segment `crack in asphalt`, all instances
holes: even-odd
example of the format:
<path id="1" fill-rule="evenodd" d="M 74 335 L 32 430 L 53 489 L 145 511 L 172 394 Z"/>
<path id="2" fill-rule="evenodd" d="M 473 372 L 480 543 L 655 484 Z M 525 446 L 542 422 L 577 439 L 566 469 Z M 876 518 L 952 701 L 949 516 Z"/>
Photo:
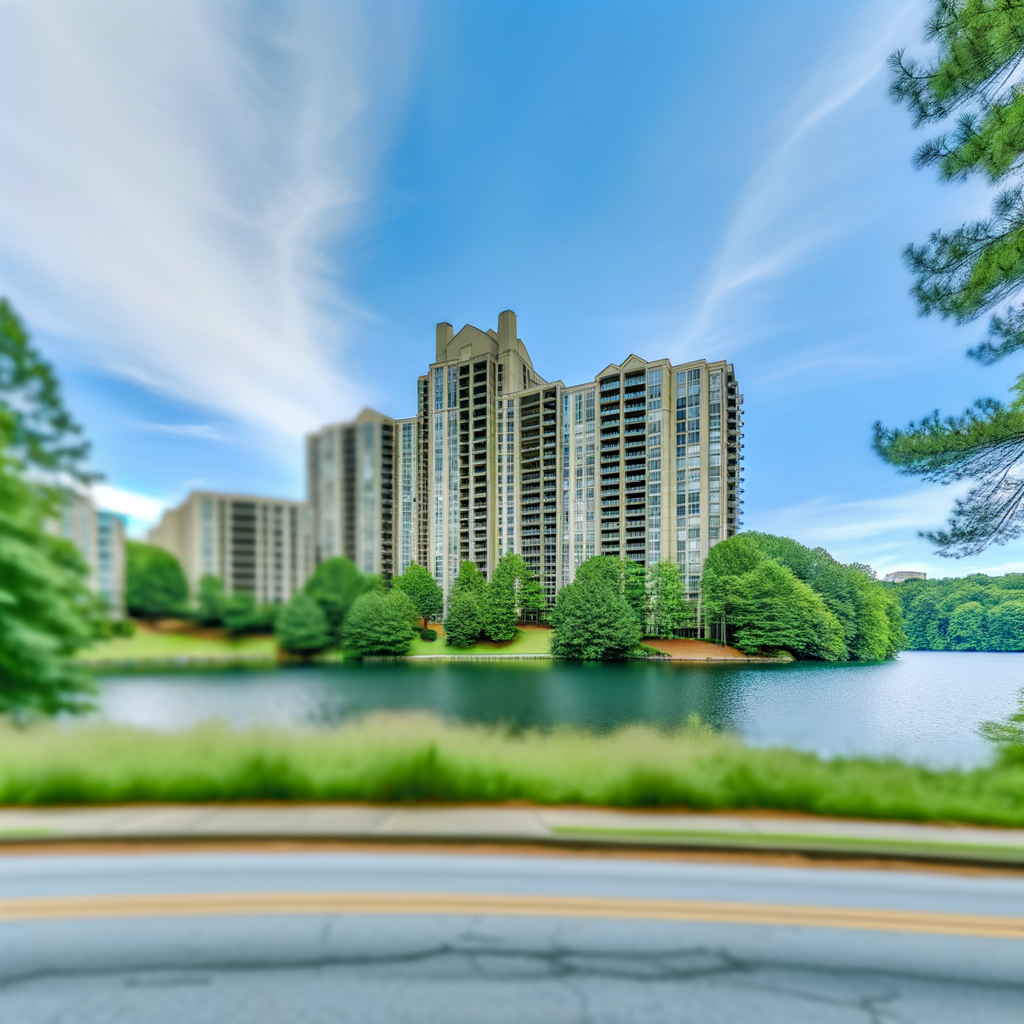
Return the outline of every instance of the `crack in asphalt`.
<path id="1" fill-rule="evenodd" d="M 1024 982 L 980 981 L 909 971 L 899 971 L 755 958 L 737 957 L 724 948 L 697 946 L 659 951 L 640 951 L 603 948 L 599 950 L 565 946 L 543 950 L 528 947 L 482 948 L 479 943 L 456 940 L 398 953 L 336 954 L 292 959 L 210 959 L 203 963 L 161 964 L 136 968 L 112 967 L 50 968 L 14 973 L 0 979 L 0 993 L 36 982 L 80 978 L 124 976 L 126 986 L 155 982 L 160 975 L 189 978 L 191 983 L 215 974 L 286 973 L 308 970 L 386 968 L 430 962 L 463 962 L 462 970 L 445 976 L 448 981 L 462 976 L 476 980 L 500 982 L 599 978 L 640 983 L 687 982 L 725 976 L 743 980 L 744 986 L 810 1000 L 834 1002 L 831 998 L 784 984 L 762 982 L 758 977 L 770 972 L 883 982 L 893 985 L 900 981 L 993 988 L 1024 992 Z M 889 989 L 875 995 L 859 997 L 859 1004 L 878 1019 L 879 1006 L 898 997 L 898 989 Z M 514 969 L 488 969 L 488 962 L 517 965 Z M 328 941 L 329 925 L 321 932 L 321 942 Z"/>

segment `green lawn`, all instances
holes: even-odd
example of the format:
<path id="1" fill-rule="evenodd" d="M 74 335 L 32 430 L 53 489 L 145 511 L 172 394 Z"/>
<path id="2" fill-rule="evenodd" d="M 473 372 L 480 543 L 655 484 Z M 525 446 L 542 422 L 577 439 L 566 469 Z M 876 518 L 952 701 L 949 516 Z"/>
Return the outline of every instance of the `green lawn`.
<path id="1" fill-rule="evenodd" d="M 515 640 L 506 644 L 496 644 L 485 640 L 477 643 L 468 648 L 457 648 L 449 646 L 444 642 L 443 636 L 439 636 L 436 641 L 431 642 L 416 638 L 409 652 L 410 656 L 423 655 L 436 655 L 457 656 L 461 654 L 469 654 L 473 655 L 486 654 L 498 655 L 505 654 L 550 654 L 551 630 L 521 630 Z"/>
<path id="2" fill-rule="evenodd" d="M 78 654 L 80 662 L 124 661 L 147 660 L 161 661 L 179 658 L 200 658 L 221 659 L 229 661 L 240 659 L 252 660 L 261 659 L 274 660 L 277 655 L 277 644 L 273 637 L 258 636 L 235 639 L 198 637 L 180 634 L 160 634 L 139 629 L 132 637 L 120 637 L 100 642 Z"/>

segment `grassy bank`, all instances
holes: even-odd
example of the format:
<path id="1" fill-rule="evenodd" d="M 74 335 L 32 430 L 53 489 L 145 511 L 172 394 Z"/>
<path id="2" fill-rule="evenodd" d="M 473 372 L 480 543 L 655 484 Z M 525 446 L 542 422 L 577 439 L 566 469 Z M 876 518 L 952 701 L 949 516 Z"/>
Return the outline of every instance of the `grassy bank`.
<path id="1" fill-rule="evenodd" d="M 175 734 L 109 726 L 40 727 L 0 731 L 0 805 L 28 805 L 277 800 L 404 802 L 527 801 L 543 804 L 584 804 L 626 807 L 685 807 L 697 809 L 770 809 L 854 817 L 1024 826 L 1024 765 L 969 771 L 934 771 L 898 763 L 857 759 L 825 760 L 795 751 L 754 749 L 696 724 L 672 734 L 635 726 L 602 737 L 566 731 L 514 735 L 497 730 L 447 725 L 429 717 L 385 715 L 331 731 L 298 733 L 274 730 L 235 731 L 216 724 Z"/>
<path id="2" fill-rule="evenodd" d="M 232 662 L 243 660 L 261 661 L 274 660 L 277 655 L 277 643 L 273 636 L 250 636 L 238 638 L 190 635 L 185 633 L 164 633 L 139 629 L 130 637 L 117 637 L 100 642 L 79 653 L 76 660 L 85 665 L 109 662 L 131 662 L 144 661 L 165 662 L 180 659 L 211 659 Z"/>

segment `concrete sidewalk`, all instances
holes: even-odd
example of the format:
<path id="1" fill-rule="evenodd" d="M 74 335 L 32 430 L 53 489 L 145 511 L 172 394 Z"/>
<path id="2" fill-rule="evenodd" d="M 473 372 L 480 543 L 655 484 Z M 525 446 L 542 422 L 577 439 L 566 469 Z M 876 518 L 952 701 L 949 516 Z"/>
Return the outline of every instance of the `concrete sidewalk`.
<path id="1" fill-rule="evenodd" d="M 789 852 L 848 857 L 926 860 L 946 863 L 1024 865 L 1024 830 L 981 828 L 802 817 L 760 817 L 740 815 L 640 812 L 577 808 L 423 807 L 356 805 L 143 805 L 81 808 L 0 808 L 0 845 L 9 846 L 25 842 L 232 841 L 277 839 L 391 842 L 510 843 L 585 846 Z"/>

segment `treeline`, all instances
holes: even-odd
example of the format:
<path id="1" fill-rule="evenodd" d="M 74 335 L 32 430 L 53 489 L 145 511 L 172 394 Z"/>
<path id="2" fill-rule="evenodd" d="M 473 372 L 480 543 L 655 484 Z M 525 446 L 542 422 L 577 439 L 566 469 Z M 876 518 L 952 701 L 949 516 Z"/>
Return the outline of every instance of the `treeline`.
<path id="1" fill-rule="evenodd" d="M 747 653 L 777 650 L 789 651 L 798 658 L 831 661 L 881 661 L 895 657 L 906 645 L 899 600 L 891 587 L 878 582 L 869 566 L 840 564 L 822 548 L 810 549 L 791 539 L 757 532 L 746 532 L 716 544 L 707 555 L 702 580 L 702 619 L 727 641 Z"/>
<path id="2" fill-rule="evenodd" d="M 1012 573 L 997 578 L 977 573 L 966 577 L 931 580 L 908 580 L 892 587 L 901 603 L 909 648 L 917 650 L 955 651 L 1024 651 L 1024 574 Z"/>

